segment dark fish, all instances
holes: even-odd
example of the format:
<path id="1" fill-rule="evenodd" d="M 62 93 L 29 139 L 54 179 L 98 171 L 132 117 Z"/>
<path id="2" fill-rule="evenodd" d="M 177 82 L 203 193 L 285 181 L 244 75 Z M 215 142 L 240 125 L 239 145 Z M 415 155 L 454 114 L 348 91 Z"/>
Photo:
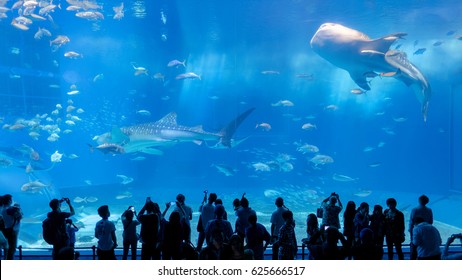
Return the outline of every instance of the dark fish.
<path id="1" fill-rule="evenodd" d="M 414 48 L 418 45 L 419 41 L 417 40 L 415 40 L 413 46 L 414 44 Z"/>
<path id="2" fill-rule="evenodd" d="M 413 53 L 415 55 L 423 54 L 426 50 L 426 48 L 420 48 Z"/>
<path id="3" fill-rule="evenodd" d="M 398 44 L 395 48 L 397 51 L 402 45 L 402 44 Z"/>
<path id="4" fill-rule="evenodd" d="M 433 43 L 433 46 L 439 46 L 444 42 L 440 41 L 435 41 L 437 42 Z"/>
<path id="5" fill-rule="evenodd" d="M 451 30 L 452 31 L 448 31 L 446 34 L 447 36 L 451 36 L 451 35 L 455 34 L 455 31 Z"/>

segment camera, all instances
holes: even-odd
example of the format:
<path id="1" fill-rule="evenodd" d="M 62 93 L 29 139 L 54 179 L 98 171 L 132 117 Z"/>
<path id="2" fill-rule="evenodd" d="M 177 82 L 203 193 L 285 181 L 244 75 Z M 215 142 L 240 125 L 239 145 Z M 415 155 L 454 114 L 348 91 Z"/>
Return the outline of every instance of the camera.
<path id="1" fill-rule="evenodd" d="M 135 207 L 134 206 L 130 206 L 128 210 L 133 211 L 131 212 L 135 212 Z"/>
<path id="2" fill-rule="evenodd" d="M 66 199 L 62 198 L 58 201 L 61 203 L 65 202 L 65 200 Z"/>
<path id="3" fill-rule="evenodd" d="M 462 239 L 462 233 L 458 233 L 460 234 L 454 234 L 450 236 L 455 239 L 457 238 Z"/>

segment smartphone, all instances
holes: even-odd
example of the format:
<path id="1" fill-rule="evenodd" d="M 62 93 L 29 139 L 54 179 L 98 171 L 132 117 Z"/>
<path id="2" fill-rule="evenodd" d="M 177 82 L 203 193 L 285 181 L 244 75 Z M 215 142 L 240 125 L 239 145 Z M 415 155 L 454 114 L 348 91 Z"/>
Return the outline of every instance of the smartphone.
<path id="1" fill-rule="evenodd" d="M 131 209 L 130 210 L 133 212 L 135 212 L 135 207 L 133 206 L 129 208 Z"/>
<path id="2" fill-rule="evenodd" d="M 146 200 L 146 202 L 151 202 L 151 198 L 148 196 Z"/>
<path id="3" fill-rule="evenodd" d="M 328 226 L 326 226 L 325 225 L 324 230 L 326 230 L 330 227 Z"/>
<path id="4" fill-rule="evenodd" d="M 171 207 L 172 206 L 176 205 L 176 202 L 172 202 L 174 201 L 170 202 Z"/>

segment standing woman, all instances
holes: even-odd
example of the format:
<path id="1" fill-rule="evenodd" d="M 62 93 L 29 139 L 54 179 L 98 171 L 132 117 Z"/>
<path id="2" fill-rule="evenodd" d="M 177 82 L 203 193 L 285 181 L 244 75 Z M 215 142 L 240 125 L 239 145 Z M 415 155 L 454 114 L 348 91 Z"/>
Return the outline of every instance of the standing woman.
<path id="1" fill-rule="evenodd" d="M 2 207 L 1 214 L 3 217 L 5 228 L 3 232 L 5 237 L 8 242 L 8 247 L 7 260 L 13 260 L 17 245 L 18 241 L 18 237 L 20 228 L 20 222 L 23 216 L 23 214 L 19 204 L 15 203 L 14 205 L 13 202 L 12 195 L 7 194 L 2 197 L 1 201 Z"/>
<path id="2" fill-rule="evenodd" d="M 405 239 L 405 225 L 404 216 L 402 212 L 397 209 L 396 210 L 397 202 L 394 198 L 389 198 L 386 202 L 388 209 L 384 210 L 385 220 L 385 238 L 388 250 L 388 259 L 391 260 L 393 259 L 393 246 L 395 247 L 399 260 L 404 260 L 404 256 L 402 250 L 402 244 Z"/>
<path id="3" fill-rule="evenodd" d="M 279 243 L 279 249 L 278 260 L 291 260 L 295 259 L 297 252 L 297 243 L 294 228 L 293 213 L 289 210 L 282 213 L 282 216 L 285 222 L 279 231 L 278 239 Z"/>
<path id="4" fill-rule="evenodd" d="M 128 253 L 129 249 L 131 249 L 131 259 L 136 260 L 137 251 L 137 247 L 139 236 L 137 233 L 137 226 L 141 224 L 138 220 L 134 220 L 136 213 L 134 207 L 130 206 L 122 215 L 121 217 L 124 230 L 123 231 L 123 255 L 122 259 L 127 261 Z"/>
<path id="5" fill-rule="evenodd" d="M 108 220 L 110 214 L 109 209 L 107 205 L 103 205 L 98 208 L 98 214 L 102 219 L 96 223 L 95 230 L 95 236 L 98 240 L 97 247 L 97 255 L 99 260 L 116 260 L 114 249 L 117 247 L 117 242 L 115 232 L 116 228 L 113 222 Z"/>
<path id="6" fill-rule="evenodd" d="M 356 205 L 354 201 L 348 201 L 346 208 L 343 214 L 343 234 L 346 240 L 346 241 L 348 248 L 347 252 L 351 252 L 351 248 L 353 247 L 353 243 L 355 238 L 355 234 L 354 219 L 357 211 L 356 209 Z M 348 257 L 348 259 L 352 259 L 352 257 L 351 253 L 347 253 Z"/>

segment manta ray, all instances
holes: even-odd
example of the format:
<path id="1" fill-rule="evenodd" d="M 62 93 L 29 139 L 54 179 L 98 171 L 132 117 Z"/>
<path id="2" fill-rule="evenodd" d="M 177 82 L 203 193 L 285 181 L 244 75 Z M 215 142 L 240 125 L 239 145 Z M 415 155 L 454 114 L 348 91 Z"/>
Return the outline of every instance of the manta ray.
<path id="1" fill-rule="evenodd" d="M 336 23 L 324 23 L 319 28 L 310 41 L 311 48 L 319 55 L 334 65 L 349 72 L 350 76 L 357 85 L 365 90 L 371 90 L 366 78 L 371 77 L 370 73 L 394 73 L 391 75 L 382 75 L 385 76 L 391 76 L 403 82 L 408 86 L 412 86 L 418 99 L 422 105 L 421 109 L 424 120 L 426 122 L 429 101 L 431 94 L 431 88 L 428 82 L 420 70 L 407 59 L 406 53 L 396 50 L 390 50 L 390 46 L 397 40 L 402 38 L 408 34 L 404 33 L 398 33 L 390 34 L 380 38 L 375 39 L 371 39 L 365 34 L 361 32 Z"/>
<path id="2" fill-rule="evenodd" d="M 139 152 L 157 155 L 161 155 L 164 153 L 158 148 L 171 146 L 181 142 L 192 142 L 199 144 L 209 141 L 216 141 L 214 148 L 225 147 L 229 148 L 238 144 L 243 141 L 232 139 L 233 134 L 243 121 L 252 113 L 255 108 L 251 108 L 238 116 L 218 132 L 213 132 L 205 131 L 201 125 L 192 127 L 177 124 L 177 114 L 173 111 L 157 121 L 119 128 L 115 126 L 111 132 L 107 132 L 93 138 L 100 145 L 108 144 L 120 146 L 127 153 L 134 153 Z"/>

